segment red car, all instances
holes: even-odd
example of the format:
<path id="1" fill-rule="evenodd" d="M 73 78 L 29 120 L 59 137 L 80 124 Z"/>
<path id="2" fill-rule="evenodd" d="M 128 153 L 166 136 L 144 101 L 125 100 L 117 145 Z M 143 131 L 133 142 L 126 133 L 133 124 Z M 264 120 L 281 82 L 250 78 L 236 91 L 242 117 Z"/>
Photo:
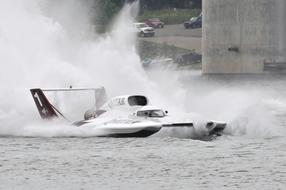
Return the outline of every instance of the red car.
<path id="1" fill-rule="evenodd" d="M 156 28 L 163 28 L 164 26 L 164 22 L 160 21 L 160 19 L 156 18 L 152 18 L 154 19 L 149 19 L 144 22 L 151 27 Z"/>

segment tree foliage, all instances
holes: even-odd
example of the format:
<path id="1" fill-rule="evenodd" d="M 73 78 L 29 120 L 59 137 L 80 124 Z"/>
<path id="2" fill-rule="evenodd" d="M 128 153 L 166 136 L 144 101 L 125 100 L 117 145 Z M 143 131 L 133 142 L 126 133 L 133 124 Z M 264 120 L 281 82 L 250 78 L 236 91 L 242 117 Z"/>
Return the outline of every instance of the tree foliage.
<path id="1" fill-rule="evenodd" d="M 190 8 L 201 8 L 202 2 L 202 0 L 141 0 L 140 3 L 141 8 L 146 9 L 152 10 L 156 10 L 166 8 L 183 8 L 181 9 Z"/>
<path id="2" fill-rule="evenodd" d="M 140 0 L 140 9 L 142 14 L 145 10 L 151 10 L 170 9 L 178 8 L 181 9 L 200 9 L 202 4 L 202 0 Z M 97 8 L 96 10 L 101 14 L 98 14 L 96 19 L 97 23 L 107 24 L 105 23 L 107 23 L 116 15 L 126 2 L 132 2 L 137 0 L 94 0 L 98 3 L 96 3 Z"/>
<path id="3" fill-rule="evenodd" d="M 108 23 L 119 11 L 123 5 L 124 4 L 124 0 L 97 0 L 95 5 L 96 5 L 95 9 L 98 14 L 97 14 L 96 18 L 96 22 L 101 24 Z"/>

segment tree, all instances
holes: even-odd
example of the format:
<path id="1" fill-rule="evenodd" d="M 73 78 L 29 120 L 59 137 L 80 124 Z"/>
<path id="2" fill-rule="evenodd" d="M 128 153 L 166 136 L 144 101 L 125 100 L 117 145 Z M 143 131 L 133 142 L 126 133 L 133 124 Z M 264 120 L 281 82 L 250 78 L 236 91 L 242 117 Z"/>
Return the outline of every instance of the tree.
<path id="1" fill-rule="evenodd" d="M 97 23 L 100 24 L 105 24 L 109 22 L 119 11 L 123 5 L 124 4 L 124 0 L 99 0 L 96 2 L 96 6 L 95 9 L 97 13 L 96 20 Z"/>
<path id="2" fill-rule="evenodd" d="M 140 0 L 140 5 L 141 11 L 148 10 L 156 10 L 168 8 L 174 9 L 172 8 L 191 9 L 196 8 L 200 9 L 202 4 L 202 0 Z M 124 5 L 124 3 L 128 3 L 136 1 L 137 0 L 93 0 L 97 3 L 95 9 L 98 14 L 97 13 L 96 19 L 96 23 L 105 25 L 109 23 L 113 18 L 120 10 Z"/>
<path id="3" fill-rule="evenodd" d="M 202 0 L 141 0 L 140 2 L 141 8 L 146 9 L 156 10 L 164 8 L 201 8 L 202 2 Z"/>

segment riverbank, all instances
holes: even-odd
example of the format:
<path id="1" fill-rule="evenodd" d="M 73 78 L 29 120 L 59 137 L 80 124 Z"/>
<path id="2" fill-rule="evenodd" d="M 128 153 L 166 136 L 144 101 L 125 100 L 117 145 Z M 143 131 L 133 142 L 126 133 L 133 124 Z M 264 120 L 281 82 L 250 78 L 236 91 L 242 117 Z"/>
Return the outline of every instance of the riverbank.
<path id="1" fill-rule="evenodd" d="M 178 24 L 182 23 L 187 20 L 188 20 L 192 17 L 198 16 L 201 12 L 201 10 L 199 9 L 164 9 L 160 10 L 145 10 L 142 14 L 137 17 L 137 20 L 142 22 L 148 19 L 153 18 L 158 18 L 164 22 L 166 24 Z"/>
<path id="2" fill-rule="evenodd" d="M 201 54 L 201 29 L 186 29 L 181 25 L 167 25 L 162 29 L 155 29 L 155 36 L 150 38 L 139 38 L 137 48 L 138 46 L 140 56 L 141 58 L 152 57 L 174 57 L 178 54 L 187 52 L 194 51 Z"/>

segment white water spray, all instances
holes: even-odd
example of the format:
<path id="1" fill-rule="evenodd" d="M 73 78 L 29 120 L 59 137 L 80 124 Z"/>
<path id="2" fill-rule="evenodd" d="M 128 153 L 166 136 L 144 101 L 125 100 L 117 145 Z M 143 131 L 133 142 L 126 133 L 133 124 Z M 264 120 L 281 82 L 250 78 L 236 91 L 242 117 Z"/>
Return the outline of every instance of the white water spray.
<path id="1" fill-rule="evenodd" d="M 139 57 L 135 49 L 136 35 L 132 26 L 134 16 L 138 10 L 138 4 L 126 5 L 116 19 L 110 32 L 102 36 L 94 33 L 94 27 L 90 24 L 92 13 L 89 8 L 90 4 L 81 4 L 75 0 L 66 0 L 49 2 L 45 0 L 38 1 L 28 0 L 0 1 L 0 59 L 1 63 L 0 76 L 0 135 L 37 136 L 90 136 L 97 135 L 97 131 L 86 129 L 79 129 L 56 122 L 49 124 L 44 123 L 40 120 L 29 91 L 32 87 L 67 87 L 71 85 L 75 87 L 91 87 L 102 86 L 106 87 L 109 97 L 117 95 L 133 93 L 149 95 L 154 103 L 163 106 L 167 105 L 173 110 L 192 112 L 197 112 L 211 119 L 219 119 L 230 123 L 228 130 L 230 134 L 246 134 L 250 136 L 271 136 L 283 133 L 276 117 L 283 118 L 285 103 L 283 99 L 276 100 L 263 97 L 257 99 L 245 92 L 234 89 L 215 89 L 211 86 L 202 84 L 198 81 L 191 82 L 187 93 L 178 80 L 182 73 L 170 70 L 159 72 L 159 76 L 153 75 L 150 80 L 141 66 Z M 279 106 L 280 112 L 273 114 Z M 78 107 L 71 111 L 77 112 Z M 273 110 L 270 115 L 268 110 Z"/>
<path id="2" fill-rule="evenodd" d="M 112 26 L 109 33 L 103 35 L 95 34 L 91 22 L 91 5 L 76 0 L 48 1 L 19 0 L 14 2 L 6 1 L 0 2 L 1 21 L 0 26 L 0 56 L 2 67 L 0 71 L 0 86 L 1 90 L 0 115 L 1 124 L 0 129 L 0 135 L 39 136 L 74 136 L 77 130 L 79 136 L 91 136 L 97 133 L 89 130 L 85 132 L 81 129 L 77 129 L 55 122 L 49 127 L 41 122 L 28 89 L 36 87 L 46 88 L 75 87 L 90 87 L 105 86 L 109 97 L 125 94 L 144 94 L 151 97 L 152 101 L 162 104 L 162 99 L 156 84 L 150 80 L 141 66 L 140 59 L 136 51 L 136 33 L 133 26 L 134 18 L 138 11 L 138 2 L 125 5 Z M 69 106 L 70 111 L 82 116 L 84 110 L 90 107 L 80 108 L 86 102 L 80 102 L 73 107 Z"/>
<path id="3" fill-rule="evenodd" d="M 80 9 L 78 1 L 68 1 L 52 2 L 62 8 L 61 10 L 49 7 L 48 1 L 17 0 L 13 2 L 6 0 L 0 2 L 0 57 L 1 61 L 0 80 L 1 95 L 0 96 L 0 117 L 1 121 L 0 134 L 5 135 L 11 135 L 15 134 L 19 135 L 19 131 L 30 129 L 38 116 L 35 110 L 29 91 L 30 88 L 37 87 L 45 88 L 46 87 L 67 87 L 71 85 L 75 87 L 90 86 L 105 86 L 110 96 L 127 93 L 148 91 L 147 86 L 148 80 L 140 66 L 139 58 L 135 50 L 135 32 L 128 30 L 124 32 L 117 32 L 125 21 L 129 28 L 133 21 L 130 13 L 132 9 L 136 9 L 136 5 L 126 5 L 117 22 L 120 27 L 115 27 L 115 32 L 105 36 L 98 36 L 96 39 L 89 29 L 88 25 L 90 25 L 88 15 L 80 10 L 88 11 L 88 5 L 80 4 Z M 123 43 L 127 37 L 134 39 Z"/>

